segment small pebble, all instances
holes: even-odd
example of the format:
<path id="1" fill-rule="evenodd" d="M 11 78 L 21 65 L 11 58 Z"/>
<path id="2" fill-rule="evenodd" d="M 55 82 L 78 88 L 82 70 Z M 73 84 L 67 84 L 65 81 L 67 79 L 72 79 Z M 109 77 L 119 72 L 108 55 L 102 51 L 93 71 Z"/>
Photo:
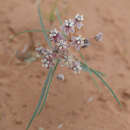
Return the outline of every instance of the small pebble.
<path id="1" fill-rule="evenodd" d="M 64 75 L 62 74 L 58 74 L 57 77 L 58 80 L 64 80 Z"/>
<path id="2" fill-rule="evenodd" d="M 59 124 L 57 128 L 59 129 L 63 127 L 63 124 Z"/>
<path id="3" fill-rule="evenodd" d="M 94 97 L 89 97 L 88 100 L 89 103 L 93 101 L 94 99 Z"/>
<path id="4" fill-rule="evenodd" d="M 40 128 L 37 130 L 44 130 L 44 128 Z"/>

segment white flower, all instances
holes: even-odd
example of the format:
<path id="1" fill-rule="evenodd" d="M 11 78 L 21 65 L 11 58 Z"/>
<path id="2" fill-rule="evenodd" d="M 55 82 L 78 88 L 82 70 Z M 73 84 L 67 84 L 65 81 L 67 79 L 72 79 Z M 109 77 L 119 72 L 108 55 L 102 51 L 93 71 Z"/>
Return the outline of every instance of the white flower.
<path id="1" fill-rule="evenodd" d="M 83 15 L 77 14 L 74 19 L 75 26 L 79 29 L 81 29 L 81 28 L 83 25 L 83 23 L 82 23 L 84 19 Z"/>
<path id="2" fill-rule="evenodd" d="M 76 49 L 77 50 L 79 51 L 80 49 L 84 44 L 84 37 L 83 39 L 81 35 L 80 35 L 76 37 L 72 37 L 72 44 L 71 42 L 72 46 L 74 46 Z"/>
<path id="3" fill-rule="evenodd" d="M 56 30 L 58 29 L 53 29 L 55 30 L 51 30 L 49 34 L 50 40 L 56 42 L 57 42 L 62 39 L 63 39 L 62 35 Z"/>
<path id="4" fill-rule="evenodd" d="M 44 56 L 41 61 L 42 62 L 42 66 L 49 69 L 51 67 L 55 65 L 55 59 L 53 55 L 53 52 L 48 50 Z"/>
<path id="5" fill-rule="evenodd" d="M 67 49 L 67 45 L 66 41 L 62 40 L 61 40 L 57 43 L 56 44 L 56 48 L 59 50 L 63 50 L 63 51 Z"/>
<path id="6" fill-rule="evenodd" d="M 72 71 L 73 69 L 74 73 L 80 73 L 80 72 L 82 69 L 79 61 L 75 61 L 74 63 L 73 61 Z"/>
<path id="7" fill-rule="evenodd" d="M 75 20 L 79 21 L 77 22 L 82 22 L 84 19 L 83 15 L 77 14 L 76 13 Z"/>
<path id="8" fill-rule="evenodd" d="M 100 43 L 103 39 L 103 33 L 102 32 L 98 32 L 100 33 L 96 34 L 95 39 L 96 41 L 100 41 Z"/>
<path id="9" fill-rule="evenodd" d="M 74 33 L 75 29 L 74 28 L 74 23 L 72 19 L 68 19 L 70 20 L 65 20 L 64 25 L 63 23 L 62 29 L 67 36 L 69 33 Z"/>

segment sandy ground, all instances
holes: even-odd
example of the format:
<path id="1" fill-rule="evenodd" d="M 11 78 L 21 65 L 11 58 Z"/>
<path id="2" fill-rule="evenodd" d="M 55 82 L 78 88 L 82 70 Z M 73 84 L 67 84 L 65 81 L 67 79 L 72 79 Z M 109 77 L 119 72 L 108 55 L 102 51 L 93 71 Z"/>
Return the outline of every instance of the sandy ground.
<path id="1" fill-rule="evenodd" d="M 130 0 L 120 0 L 116 1 L 112 0 L 64 0 L 65 1 L 60 1 L 59 6 L 63 18 L 69 18 L 74 16 L 78 12 L 84 14 L 85 18 L 85 26 L 81 33 L 90 37 L 94 35 L 98 32 L 104 32 L 104 39 L 103 43 L 93 43 L 89 48 L 84 50 L 83 53 L 88 60 L 88 64 L 94 68 L 106 73 L 107 75 L 106 79 L 119 98 L 123 106 L 121 110 L 111 95 L 99 81 L 102 91 L 98 91 L 91 80 L 88 74 L 83 72 L 79 75 L 75 75 L 69 70 L 65 68 L 58 68 L 56 74 L 61 73 L 65 74 L 65 81 L 58 81 L 55 75 L 48 98 L 46 106 L 40 116 L 35 119 L 30 129 L 31 130 L 37 130 L 41 127 L 47 130 L 59 130 L 58 125 L 62 126 L 61 130 L 130 130 L 130 64 L 129 60 L 130 52 L 130 19 L 129 15 L 130 9 Z M 0 130 L 25 130 L 27 124 L 33 113 L 41 92 L 42 86 L 48 71 L 41 67 L 41 63 L 37 62 L 28 65 L 15 58 L 9 65 L 8 63 L 15 51 L 19 49 L 22 45 L 29 42 L 29 37 L 28 33 L 17 38 L 12 43 L 8 43 L 8 39 L 11 34 L 28 29 L 40 28 L 39 19 L 37 13 L 36 3 L 35 0 L 0 0 Z M 58 21 L 56 20 L 53 25 L 48 24 L 47 15 L 51 8 L 51 6 L 54 1 L 48 0 L 41 4 L 42 11 L 45 15 L 45 22 L 48 28 L 52 28 L 58 25 Z M 33 37 L 35 42 L 45 42 L 41 33 L 34 33 Z"/>

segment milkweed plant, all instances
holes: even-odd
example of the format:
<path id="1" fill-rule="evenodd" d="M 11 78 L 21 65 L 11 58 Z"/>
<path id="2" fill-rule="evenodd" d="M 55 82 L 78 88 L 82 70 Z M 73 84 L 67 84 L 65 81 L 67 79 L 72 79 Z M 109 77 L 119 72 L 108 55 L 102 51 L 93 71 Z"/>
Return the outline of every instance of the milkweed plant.
<path id="1" fill-rule="evenodd" d="M 111 93 L 119 105 L 121 105 L 119 100 L 116 95 L 108 84 L 103 78 L 105 74 L 101 72 L 94 69 L 89 66 L 88 65 L 84 56 L 82 55 L 81 50 L 82 49 L 88 48 L 91 43 L 90 42 L 88 37 L 85 37 L 79 34 L 80 29 L 83 27 L 84 18 L 83 15 L 78 14 L 77 13 L 75 17 L 71 19 L 66 19 L 63 23 L 57 8 L 56 9 L 56 14 L 58 21 L 59 19 L 60 26 L 58 29 L 54 28 L 54 29 L 48 32 L 44 25 L 42 15 L 41 16 L 40 4 L 38 4 L 38 13 L 40 20 L 41 30 L 36 29 L 32 30 L 26 30 L 22 32 L 20 32 L 11 37 L 12 39 L 16 36 L 27 32 L 42 32 L 44 36 L 45 40 L 48 45 L 48 49 L 43 46 L 39 45 L 35 47 L 36 57 L 41 60 L 41 64 L 44 68 L 48 69 L 48 74 L 44 83 L 41 94 L 40 98 L 33 114 L 28 124 L 27 125 L 26 130 L 28 130 L 30 127 L 35 117 L 40 114 L 43 109 L 45 105 L 50 86 L 52 81 L 53 77 L 58 65 L 64 67 L 62 66 L 66 67 L 72 71 L 76 74 L 80 74 L 81 71 L 88 72 L 92 80 L 98 88 L 96 81 L 93 77 L 93 75 L 97 75 L 96 76 L 104 85 Z M 94 40 L 98 42 L 102 41 L 104 35 L 100 32 L 93 37 Z M 79 53 L 82 60 L 80 60 L 72 53 L 71 48 L 73 48 Z"/>

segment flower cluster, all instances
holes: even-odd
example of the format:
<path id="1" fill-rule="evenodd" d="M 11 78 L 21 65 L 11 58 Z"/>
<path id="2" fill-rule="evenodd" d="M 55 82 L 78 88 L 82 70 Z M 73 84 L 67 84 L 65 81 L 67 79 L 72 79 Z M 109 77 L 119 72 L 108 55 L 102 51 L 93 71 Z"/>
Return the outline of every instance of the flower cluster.
<path id="1" fill-rule="evenodd" d="M 85 44 L 84 39 L 80 34 L 79 36 L 73 37 L 72 38 L 72 46 L 74 46 L 76 50 L 80 50 L 81 47 L 84 46 L 84 42 Z"/>
<path id="2" fill-rule="evenodd" d="M 83 25 L 83 21 L 84 19 L 83 15 L 78 14 L 73 18 L 75 19 L 71 19 L 65 20 L 61 28 L 61 32 L 56 29 L 50 31 L 49 33 L 49 37 L 52 42 L 52 47 L 49 49 L 45 49 L 44 47 L 40 47 L 42 46 L 36 48 L 37 54 L 38 52 L 38 57 L 40 57 L 41 58 L 42 66 L 46 68 L 48 68 L 52 67 L 56 64 L 56 60 L 59 59 L 62 66 L 66 66 L 72 70 L 75 72 L 73 73 L 78 73 L 80 72 L 82 68 L 81 67 L 80 61 L 74 56 L 70 53 L 70 48 L 73 47 L 77 50 L 75 51 L 80 51 L 80 49 L 87 47 L 90 45 L 89 39 L 87 38 L 81 37 L 83 36 L 76 34 L 78 33 L 78 29 L 79 31 Z M 102 33 L 99 33 L 93 38 L 97 41 L 101 41 L 102 39 Z"/>
<path id="3" fill-rule="evenodd" d="M 64 25 L 63 23 L 62 29 L 66 35 L 70 35 L 68 34 L 73 33 L 75 32 L 74 24 L 74 21 L 71 19 L 67 20 L 65 20 Z"/>
<path id="4" fill-rule="evenodd" d="M 52 57 L 54 57 L 52 51 L 48 51 L 48 54 L 47 52 L 41 60 L 43 68 L 44 67 L 49 68 L 54 66 L 55 64 L 54 58 Z"/>

